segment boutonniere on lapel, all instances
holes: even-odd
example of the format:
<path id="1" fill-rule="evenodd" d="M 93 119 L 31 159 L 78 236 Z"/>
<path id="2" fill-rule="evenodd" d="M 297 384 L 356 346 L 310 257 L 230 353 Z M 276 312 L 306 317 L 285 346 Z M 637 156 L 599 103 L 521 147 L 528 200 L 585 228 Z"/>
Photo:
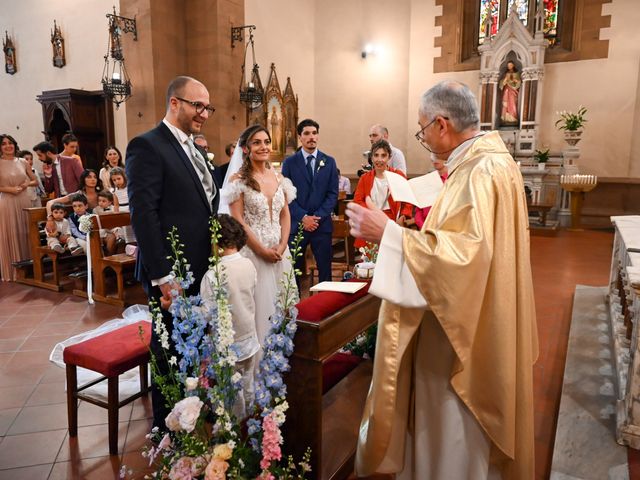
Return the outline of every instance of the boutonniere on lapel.
<path id="1" fill-rule="evenodd" d="M 324 159 L 321 159 L 319 162 L 318 166 L 316 171 L 318 171 L 323 167 L 325 166 L 325 162 Z"/>

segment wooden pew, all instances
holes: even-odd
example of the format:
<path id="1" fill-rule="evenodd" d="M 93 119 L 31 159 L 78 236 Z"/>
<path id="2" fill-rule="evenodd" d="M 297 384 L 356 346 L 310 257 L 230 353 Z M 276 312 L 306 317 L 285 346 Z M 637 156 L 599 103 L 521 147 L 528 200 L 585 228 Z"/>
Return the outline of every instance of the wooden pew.
<path id="1" fill-rule="evenodd" d="M 377 321 L 380 299 L 368 294 L 364 288 L 362 293 L 352 295 L 354 301 L 344 305 L 345 301 L 334 302 L 341 294 L 323 292 L 304 300 L 298 304 L 299 310 L 298 328 L 294 340 L 295 348 L 290 360 L 291 369 L 285 377 L 288 393 L 289 408 L 283 430 L 285 450 L 297 460 L 301 458 L 307 448 L 311 448 L 311 479 L 346 479 L 353 471 L 358 432 L 365 400 L 369 388 L 372 370 L 372 361 L 364 361 L 323 396 L 322 376 L 323 364 L 336 352 Z M 324 318 L 305 320 L 309 311 L 317 311 L 316 305 L 326 305 L 337 304 L 337 309 Z"/>
<path id="2" fill-rule="evenodd" d="M 352 270 L 356 263 L 355 259 L 356 255 L 354 244 L 355 238 L 350 235 L 350 226 L 344 216 L 339 216 L 332 219 L 333 226 L 332 235 L 332 257 L 331 270 L 340 272 L 340 276 L 335 280 L 341 280 L 345 272 Z M 308 268 L 310 275 L 310 285 L 313 286 L 318 273 L 316 260 L 309 256 L 308 264 Z M 310 251 L 310 245 L 307 250 Z"/>
<path id="3" fill-rule="evenodd" d="M 136 258 L 125 254 L 105 255 L 99 233 L 100 228 L 111 229 L 130 225 L 130 216 L 128 212 L 119 212 L 100 215 L 98 223 L 98 217 L 92 217 L 92 230 L 89 235 L 88 247 L 91 251 L 91 259 L 94 289 L 93 298 L 97 301 L 123 307 L 125 303 L 124 273 L 133 269 L 136 262 Z M 107 270 L 113 271 L 116 276 L 116 296 L 107 294 L 106 275 Z M 73 293 L 80 296 L 87 297 L 86 291 L 75 289 Z"/>
<path id="4" fill-rule="evenodd" d="M 63 262 L 72 265 L 76 268 L 84 262 L 84 256 L 71 257 L 68 253 L 61 254 L 49 248 L 46 244 L 42 244 L 39 225 L 46 220 L 46 209 L 43 207 L 33 207 L 24 209 L 27 213 L 28 225 L 29 244 L 32 262 L 18 262 L 18 275 L 17 282 L 56 291 L 62 291 L 61 281 L 63 274 L 67 271 L 62 266 Z M 50 264 L 51 268 L 51 277 L 49 280 L 47 271 Z"/>

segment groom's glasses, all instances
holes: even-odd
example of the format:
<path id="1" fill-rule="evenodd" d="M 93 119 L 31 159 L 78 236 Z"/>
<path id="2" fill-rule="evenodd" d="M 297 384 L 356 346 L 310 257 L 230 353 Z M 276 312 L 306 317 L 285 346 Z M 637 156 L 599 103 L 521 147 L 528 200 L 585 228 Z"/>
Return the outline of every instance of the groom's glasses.
<path id="1" fill-rule="evenodd" d="M 209 116 L 215 112 L 215 108 L 211 105 L 206 105 L 201 102 L 192 101 L 178 97 L 173 97 L 180 101 L 187 103 L 191 105 L 195 108 L 197 114 L 200 115 L 206 110 Z"/>

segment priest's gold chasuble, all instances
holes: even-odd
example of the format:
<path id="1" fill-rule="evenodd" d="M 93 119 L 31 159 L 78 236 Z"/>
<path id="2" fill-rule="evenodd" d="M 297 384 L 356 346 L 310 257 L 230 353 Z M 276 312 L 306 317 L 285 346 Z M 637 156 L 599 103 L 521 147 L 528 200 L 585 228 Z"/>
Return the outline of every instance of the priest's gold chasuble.
<path id="1" fill-rule="evenodd" d="M 477 423 L 486 437 L 490 462 L 504 480 L 526 480 L 534 478 L 533 365 L 539 353 L 531 272 L 528 218 L 522 175 L 497 132 L 490 132 L 470 142 L 468 147 L 457 151 L 458 159 L 451 158 L 449 175 L 420 232 L 402 228 L 401 252 L 403 260 L 428 308 L 406 308 L 384 300 L 381 307 L 373 377 L 361 424 L 356 462 L 356 473 L 361 476 L 379 472 L 398 472 L 404 469 L 407 434 L 422 427 L 416 420 L 415 388 L 422 364 L 416 364 L 418 336 L 432 334 L 426 329 L 430 324 L 443 333 L 442 340 L 452 352 L 445 383 Z M 464 451 L 442 453 L 450 455 L 465 455 Z"/>

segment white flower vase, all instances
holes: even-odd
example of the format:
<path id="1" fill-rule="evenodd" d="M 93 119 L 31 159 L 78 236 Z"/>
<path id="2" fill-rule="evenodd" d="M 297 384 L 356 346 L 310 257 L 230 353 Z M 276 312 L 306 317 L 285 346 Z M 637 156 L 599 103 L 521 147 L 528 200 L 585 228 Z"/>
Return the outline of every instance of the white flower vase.
<path id="1" fill-rule="evenodd" d="M 569 145 L 573 147 L 574 146 L 581 140 L 581 134 L 584 132 L 581 130 L 565 130 L 564 132 L 564 136 L 565 140 Z"/>
<path id="2" fill-rule="evenodd" d="M 362 262 L 355 265 L 355 274 L 357 278 L 364 279 L 369 279 L 373 277 L 375 267 L 375 263 L 371 262 Z"/>
<path id="3" fill-rule="evenodd" d="M 537 165 L 538 170 L 540 171 L 544 171 L 546 167 L 546 163 L 544 162 L 539 162 Z"/>

